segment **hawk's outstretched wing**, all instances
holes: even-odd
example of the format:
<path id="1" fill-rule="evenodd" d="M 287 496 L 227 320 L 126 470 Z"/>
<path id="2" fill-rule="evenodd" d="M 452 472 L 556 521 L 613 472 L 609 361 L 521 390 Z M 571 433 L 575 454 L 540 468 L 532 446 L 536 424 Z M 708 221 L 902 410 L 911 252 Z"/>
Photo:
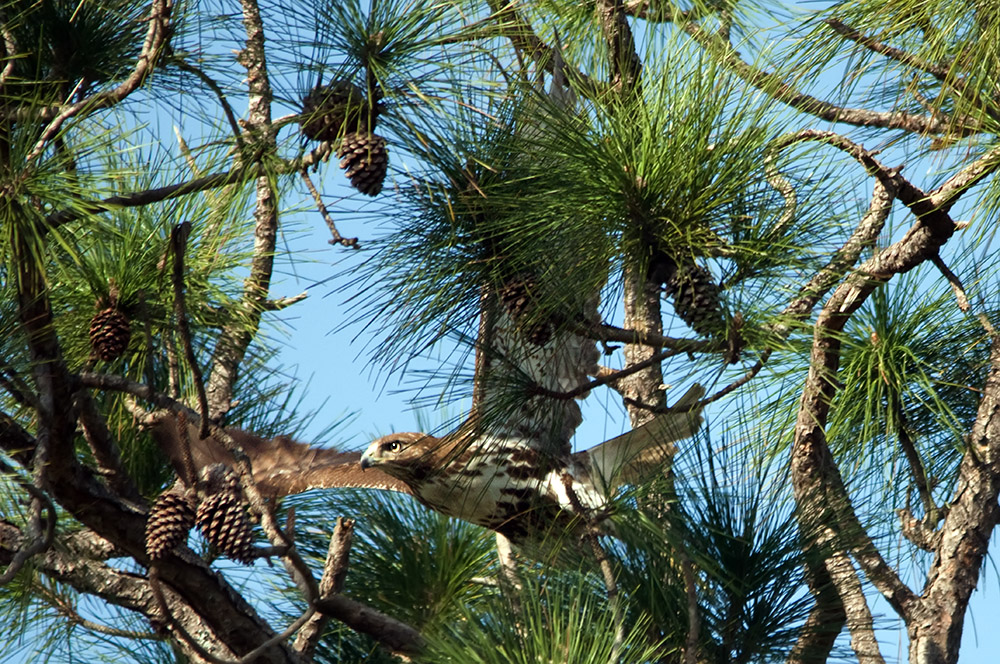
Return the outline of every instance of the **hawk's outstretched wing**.
<path id="1" fill-rule="evenodd" d="M 297 442 L 286 436 L 265 439 L 238 429 L 227 429 L 227 432 L 249 457 L 255 482 L 263 495 L 274 498 L 300 493 L 315 488 L 362 488 L 388 490 L 412 494 L 412 490 L 403 482 L 376 468 L 363 471 L 360 465 L 361 452 L 342 452 Z M 178 473 L 183 477 L 185 473 L 185 447 L 189 450 L 195 473 L 216 462 L 232 467 L 235 461 L 222 442 L 211 437 L 200 441 L 198 427 L 192 424 L 188 425 L 187 443 L 181 438 L 177 417 L 168 415 L 152 428 L 151 433 L 168 456 Z"/>

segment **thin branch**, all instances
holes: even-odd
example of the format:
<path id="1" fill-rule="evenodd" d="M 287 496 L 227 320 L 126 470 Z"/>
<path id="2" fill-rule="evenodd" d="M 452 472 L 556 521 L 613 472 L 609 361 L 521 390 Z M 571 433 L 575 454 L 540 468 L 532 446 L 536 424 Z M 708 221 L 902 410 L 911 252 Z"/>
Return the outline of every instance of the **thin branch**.
<path id="1" fill-rule="evenodd" d="M 255 164 L 237 166 L 226 171 L 195 178 L 184 182 L 90 201 L 83 200 L 75 202 L 72 207 L 54 212 L 46 216 L 45 221 L 46 226 L 56 227 L 76 220 L 90 214 L 102 213 L 120 208 L 139 207 L 176 198 L 190 194 L 235 184 L 256 176 L 258 170 Z M 329 154 L 330 145 L 322 144 L 302 157 L 272 162 L 277 173 L 282 174 L 294 173 L 320 162 Z"/>
<path id="2" fill-rule="evenodd" d="M 44 151 L 49 142 L 59 131 L 64 123 L 82 112 L 91 112 L 112 106 L 120 102 L 141 86 L 154 68 L 171 33 L 169 20 L 173 5 L 171 0 L 152 0 L 150 7 L 147 34 L 133 70 L 125 80 L 112 90 L 104 91 L 65 107 L 48 123 L 35 145 L 25 159 L 26 163 L 31 163 Z"/>
<path id="3" fill-rule="evenodd" d="M 520 56 L 525 55 L 543 70 L 551 74 L 554 69 L 553 47 L 548 45 L 536 35 L 531 25 L 518 14 L 516 2 L 507 2 L 503 0 L 486 0 L 492 14 L 491 18 L 497 22 L 502 36 L 506 37 Z M 593 99 L 599 97 L 606 91 L 602 85 L 594 81 L 580 70 L 567 68 L 568 78 L 583 96 Z"/>
<path id="4" fill-rule="evenodd" d="M 268 300 L 265 305 L 265 310 L 270 311 L 279 311 L 289 307 L 307 298 L 309 294 L 305 291 L 297 295 L 290 297 L 285 297 Z"/>
<path id="5" fill-rule="evenodd" d="M 319 211 L 330 231 L 333 239 L 329 241 L 332 244 L 340 244 L 343 246 L 357 249 L 361 249 L 357 238 L 346 238 L 340 235 L 333 219 L 325 205 L 319 192 L 313 183 L 306 168 L 302 168 L 300 172 L 302 178 L 313 197 Z"/>
<path id="6" fill-rule="evenodd" d="M 323 573 L 319 585 L 320 598 L 330 597 L 341 592 L 347 571 L 354 530 L 354 520 L 338 517 L 331 537 Z M 315 650 L 329 620 L 328 616 L 316 613 L 299 633 L 293 645 L 294 649 L 312 661 Z"/>
<path id="7" fill-rule="evenodd" d="M 174 226 L 171 235 L 171 249 L 173 256 L 173 267 L 172 276 L 176 324 L 182 347 L 196 388 L 201 419 L 201 438 L 207 438 L 209 434 L 209 408 L 203 376 L 194 350 L 186 312 L 184 274 L 184 261 L 187 239 L 191 231 L 191 223 L 186 221 Z"/>
<path id="8" fill-rule="evenodd" d="M 242 132 L 234 112 L 224 92 L 215 80 L 210 77 L 201 69 L 189 63 L 182 57 L 177 55 L 170 49 L 168 53 L 172 62 L 178 66 L 181 70 L 194 75 L 206 85 L 216 96 L 229 123 L 238 147 L 242 150 L 244 146 Z"/>
<path id="9" fill-rule="evenodd" d="M 17 483 L 27 493 L 31 495 L 30 509 L 31 513 L 28 526 L 29 536 L 17 550 L 7 568 L 0 577 L 0 586 L 7 585 L 30 558 L 46 550 L 52 545 L 55 533 L 56 515 L 55 505 L 46 493 L 31 483 L 22 479 L 19 474 L 15 474 Z M 7 473 L 15 472 L 0 459 L 0 471 Z M 44 530 L 41 523 L 43 508 L 45 512 L 45 519 Z"/>
<path id="10" fill-rule="evenodd" d="M 680 351 L 669 349 L 653 355 L 639 362 L 632 364 L 625 368 L 607 373 L 567 391 L 560 392 L 547 389 L 534 383 L 530 388 L 532 393 L 554 399 L 565 400 L 573 399 L 588 392 L 596 387 L 615 382 L 623 378 L 636 373 L 680 352 Z"/>
<path id="11" fill-rule="evenodd" d="M 133 630 L 125 630 L 94 622 L 80 615 L 71 601 L 64 597 L 58 595 L 45 586 L 38 586 L 37 591 L 46 601 L 70 623 L 101 634 L 118 638 L 145 640 L 163 640 L 162 636 L 154 632 L 141 632 Z"/>
<path id="12" fill-rule="evenodd" d="M 703 352 L 721 352 L 726 348 L 718 342 L 670 337 L 652 332 L 621 328 L 608 324 L 585 324 L 580 327 L 579 332 L 584 334 L 590 338 L 600 341 L 613 341 L 636 345 L 644 345 L 659 349 L 666 348 L 686 353 Z"/>
<path id="13" fill-rule="evenodd" d="M 948 281 L 951 286 L 956 298 L 959 309 L 963 312 L 968 312 L 971 307 L 960 278 L 951 271 L 939 255 L 936 255 L 931 259 L 933 263 Z"/>
<path id="14" fill-rule="evenodd" d="M 693 22 L 683 23 L 683 29 L 699 44 L 742 79 L 777 100 L 791 107 L 824 120 L 860 126 L 903 130 L 917 134 L 939 134 L 948 132 L 951 128 L 949 124 L 932 117 L 910 114 L 904 111 L 881 112 L 855 108 L 844 108 L 801 92 L 775 74 L 763 71 L 744 61 L 731 43 L 720 35 L 708 32 Z M 971 132 L 974 128 L 965 130 Z"/>
<path id="15" fill-rule="evenodd" d="M 109 429 L 103 415 L 87 391 L 79 390 L 75 394 L 75 402 L 78 412 L 78 418 L 86 440 L 101 473 L 110 485 L 119 495 L 138 503 L 142 503 L 142 496 L 123 465 L 120 450 Z"/>
<path id="16" fill-rule="evenodd" d="M 247 278 L 243 281 L 243 292 L 237 305 L 238 315 L 224 327 L 217 340 L 211 363 L 211 370 L 206 387 L 211 417 L 219 417 L 231 408 L 234 388 L 240 367 L 249 346 L 257 334 L 270 290 L 277 244 L 279 195 L 273 176 L 261 169 L 257 174 L 255 192 L 253 250 Z M 271 105 L 273 97 L 266 60 L 266 40 L 263 20 L 256 0 L 240 0 L 242 21 L 246 38 L 236 60 L 247 70 L 247 115 L 243 125 L 253 141 L 249 146 L 258 160 L 269 161 L 277 156 L 276 131 L 272 124 Z"/>
<path id="17" fill-rule="evenodd" d="M 834 18 L 828 18 L 823 21 L 838 34 L 849 40 L 859 44 L 875 53 L 882 55 L 906 65 L 932 75 L 940 81 L 945 81 L 949 75 L 948 68 L 926 62 L 915 56 L 903 50 L 886 44 L 866 35 Z"/>

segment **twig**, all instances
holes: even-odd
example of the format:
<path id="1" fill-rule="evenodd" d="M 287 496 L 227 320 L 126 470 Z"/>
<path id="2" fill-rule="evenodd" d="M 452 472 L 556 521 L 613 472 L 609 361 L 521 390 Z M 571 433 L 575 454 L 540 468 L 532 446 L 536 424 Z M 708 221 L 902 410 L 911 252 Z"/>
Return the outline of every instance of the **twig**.
<path id="1" fill-rule="evenodd" d="M 955 299 L 958 300 L 958 308 L 965 312 L 971 308 L 969 304 L 969 299 L 965 294 L 965 289 L 962 285 L 962 280 L 953 272 L 948 267 L 939 253 L 930 259 L 951 286 L 951 290 L 955 293 Z"/>
<path id="2" fill-rule="evenodd" d="M 702 352 L 717 352 L 725 349 L 717 342 L 670 337 L 652 332 L 621 328 L 608 324 L 585 324 L 580 326 L 579 331 L 589 337 L 599 341 L 615 341 L 630 344 L 645 345 L 656 348 L 668 348 L 687 353 Z"/>
<path id="3" fill-rule="evenodd" d="M 39 593 L 48 601 L 50 605 L 71 623 L 92 631 L 102 634 L 118 638 L 146 640 L 163 640 L 162 636 L 154 632 L 143 632 L 132 630 L 125 630 L 94 622 L 81 616 L 69 600 L 54 593 L 46 586 L 40 584 L 37 588 Z"/>
<path id="4" fill-rule="evenodd" d="M 584 394 L 597 387 L 614 382 L 647 368 L 664 359 L 677 355 L 680 351 L 668 349 L 639 362 L 633 364 L 623 369 L 604 374 L 592 380 L 582 384 L 568 391 L 561 392 L 550 390 L 534 383 L 530 388 L 532 393 L 554 399 L 565 400 L 572 399 Z"/>
<path id="5" fill-rule="evenodd" d="M 823 21 L 837 33 L 851 41 L 855 42 L 876 53 L 882 55 L 929 74 L 941 81 L 945 81 L 949 75 L 949 68 L 928 63 L 913 55 L 903 50 L 886 44 L 866 35 L 834 18 L 828 18 Z"/>
<path id="6" fill-rule="evenodd" d="M 84 99 L 62 109 L 47 125 L 32 149 L 25 158 L 25 163 L 30 163 L 43 153 L 48 143 L 58 132 L 64 123 L 84 111 L 91 112 L 112 106 L 123 100 L 140 86 L 155 66 L 170 34 L 169 19 L 173 6 L 171 0 L 152 0 L 150 7 L 147 34 L 133 70 L 126 79 L 115 88 Z"/>
<path id="7" fill-rule="evenodd" d="M 291 306 L 307 298 L 309 294 L 305 291 L 297 295 L 290 297 L 286 297 L 269 300 L 265 303 L 265 310 L 270 311 L 279 311 Z"/>
<path id="8" fill-rule="evenodd" d="M 319 585 L 320 598 L 328 597 L 341 592 L 347 571 L 354 530 L 354 520 L 338 517 L 330 542 L 322 576 Z M 316 613 L 298 634 L 292 647 L 304 656 L 311 661 L 317 645 L 329 620 L 327 615 Z"/>
<path id="9" fill-rule="evenodd" d="M 231 185 L 257 176 L 257 168 L 255 164 L 240 166 L 224 171 L 161 187 L 112 196 L 99 200 L 77 200 L 72 207 L 51 213 L 45 217 L 46 226 L 55 227 L 74 221 L 87 215 L 100 213 L 120 208 L 139 207 L 176 198 L 190 194 Z M 301 158 L 278 161 L 275 165 L 277 173 L 290 174 L 319 162 L 329 154 L 330 145 L 322 142 L 318 147 Z"/>
<path id="10" fill-rule="evenodd" d="M 535 33 L 530 23 L 521 17 L 517 11 L 515 3 L 502 0 L 486 0 L 492 14 L 490 18 L 498 23 L 502 35 L 508 38 L 520 58 L 524 53 L 539 67 L 549 73 L 553 73 L 554 64 L 553 47 L 546 44 Z M 568 70 L 568 78 L 583 95 L 593 99 L 600 97 L 606 91 L 606 87 L 594 81 L 579 69 Z"/>
<path id="11" fill-rule="evenodd" d="M 302 168 L 299 173 L 313 197 L 319 211 L 334 238 L 329 241 L 332 244 L 341 244 L 342 246 L 360 249 L 358 238 L 346 238 L 341 236 L 328 210 L 325 205 L 319 192 L 316 188 L 311 179 L 306 168 Z"/>
<path id="12" fill-rule="evenodd" d="M 56 513 L 55 506 L 50 497 L 41 489 L 17 476 L 17 482 L 25 492 L 32 496 L 30 507 L 31 513 L 28 526 L 29 537 L 27 542 L 18 548 L 6 570 L 0 577 L 0 587 L 10 582 L 27 561 L 32 557 L 46 550 L 51 546 L 55 533 Z M 14 473 L 13 469 L 0 459 L 0 471 L 7 473 Z M 43 531 L 41 523 L 43 508 L 45 512 L 45 523 Z"/>
<path id="13" fill-rule="evenodd" d="M 216 96 L 230 125 L 238 148 L 242 150 L 244 145 L 242 133 L 235 114 L 224 92 L 217 82 L 207 75 L 203 70 L 190 64 L 182 57 L 176 55 L 171 48 L 168 54 L 172 60 L 181 70 L 192 74 L 204 83 Z"/>
<path id="14" fill-rule="evenodd" d="M 948 132 L 953 128 L 936 118 L 910 114 L 903 111 L 878 112 L 866 109 L 841 107 L 801 92 L 774 73 L 765 72 L 744 61 L 731 43 L 716 33 L 710 33 L 694 22 L 685 22 L 682 27 L 694 40 L 742 79 L 775 99 L 791 107 L 824 120 L 861 126 L 903 130 L 916 134 L 939 134 Z M 959 127 L 959 133 L 973 133 L 977 128 Z"/>
<path id="15" fill-rule="evenodd" d="M 191 230 L 191 223 L 186 221 L 174 226 L 171 235 L 171 248 L 173 255 L 173 278 L 174 306 L 177 329 L 189 368 L 196 388 L 201 419 L 201 438 L 207 438 L 209 434 L 209 407 L 202 372 L 193 348 L 187 317 L 185 301 L 184 268 L 184 258 L 187 240 Z"/>

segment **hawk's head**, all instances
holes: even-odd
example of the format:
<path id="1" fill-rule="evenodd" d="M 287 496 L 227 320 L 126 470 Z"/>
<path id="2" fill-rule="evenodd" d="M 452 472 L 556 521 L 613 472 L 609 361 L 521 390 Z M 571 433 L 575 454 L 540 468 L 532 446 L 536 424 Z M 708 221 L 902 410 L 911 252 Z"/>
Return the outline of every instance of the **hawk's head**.
<path id="1" fill-rule="evenodd" d="M 385 472 L 408 483 L 419 482 L 425 478 L 430 468 L 428 453 L 434 448 L 430 443 L 436 439 L 421 433 L 397 433 L 381 437 L 372 442 L 360 458 L 361 469 L 365 469 L 377 466 Z"/>

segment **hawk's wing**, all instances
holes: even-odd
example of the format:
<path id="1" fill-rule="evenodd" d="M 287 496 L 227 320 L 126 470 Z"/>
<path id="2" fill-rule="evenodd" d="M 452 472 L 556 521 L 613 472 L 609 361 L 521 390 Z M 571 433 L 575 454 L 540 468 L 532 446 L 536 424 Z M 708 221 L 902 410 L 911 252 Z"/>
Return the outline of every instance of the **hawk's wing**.
<path id="1" fill-rule="evenodd" d="M 571 437 L 583 419 L 578 400 L 587 393 L 571 396 L 571 392 L 584 385 L 596 373 L 599 356 L 595 341 L 577 333 L 578 326 L 561 321 L 533 318 L 501 293 L 483 314 L 488 323 L 481 334 L 477 379 L 479 386 L 474 414 L 488 436 L 504 439 L 504 445 L 523 445 L 557 458 L 568 456 L 571 450 Z M 597 318 L 597 299 L 595 295 L 570 314 L 579 323 Z M 506 289 L 524 289 L 523 283 L 507 283 Z M 530 293 L 527 298 L 530 307 Z"/>
<path id="2" fill-rule="evenodd" d="M 673 407 L 676 412 L 662 414 L 642 426 L 579 453 L 575 457 L 589 470 L 592 481 L 604 494 L 622 484 L 636 482 L 649 478 L 654 470 L 662 466 L 663 462 L 673 454 L 675 442 L 691 437 L 698 431 L 703 420 L 700 406 L 694 406 L 705 393 L 705 389 L 697 383 L 687 391 Z"/>
<path id="3" fill-rule="evenodd" d="M 583 418 L 577 400 L 587 394 L 566 395 L 584 385 L 596 373 L 599 356 L 595 341 L 576 333 L 586 325 L 601 322 L 598 312 L 599 292 L 583 292 L 560 272 L 563 260 L 576 260 L 576 255 L 557 231 L 535 241 L 548 244 L 542 258 L 525 265 L 507 264 L 498 271 L 507 273 L 501 284 L 484 297 L 478 345 L 472 422 L 476 423 L 487 436 L 498 438 L 498 446 L 525 446 L 560 459 L 571 453 L 570 439 Z M 561 51 L 557 48 L 547 99 L 528 95 L 526 112 L 514 129 L 525 152 L 519 158 L 543 164 L 549 158 L 540 147 L 546 143 L 541 138 L 549 134 L 557 110 L 572 112 L 576 97 L 567 83 Z"/>
<path id="4" fill-rule="evenodd" d="M 273 498 L 300 493 L 314 488 L 367 488 L 412 493 L 411 489 L 401 481 L 376 468 L 362 471 L 359 461 L 361 452 L 342 452 L 297 442 L 286 436 L 265 439 L 238 429 L 226 429 L 228 433 L 247 455 L 250 460 L 255 482 L 264 496 Z M 151 432 L 181 476 L 185 473 L 185 446 L 189 449 L 195 473 L 216 462 L 232 467 L 235 461 L 222 442 L 211 437 L 200 441 L 198 426 L 189 423 L 187 445 L 181 438 L 177 419 L 170 414 L 152 428 Z"/>

